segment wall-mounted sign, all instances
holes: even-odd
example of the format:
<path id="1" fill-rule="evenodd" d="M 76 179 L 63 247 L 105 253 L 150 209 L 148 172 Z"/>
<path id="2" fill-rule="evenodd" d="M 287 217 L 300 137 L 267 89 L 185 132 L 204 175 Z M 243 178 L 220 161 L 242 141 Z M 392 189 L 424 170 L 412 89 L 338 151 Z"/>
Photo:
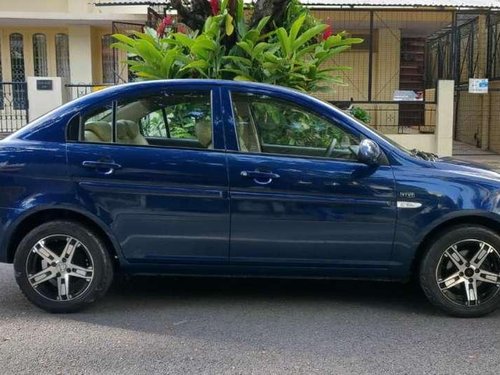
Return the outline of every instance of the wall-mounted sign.
<path id="1" fill-rule="evenodd" d="M 51 80 L 37 80 L 36 82 L 36 86 L 37 90 L 53 91 L 53 81 Z"/>
<path id="2" fill-rule="evenodd" d="M 394 91 L 393 100 L 396 101 L 423 101 L 424 99 L 424 95 L 423 91 L 411 90 L 396 90 Z"/>
<path id="3" fill-rule="evenodd" d="M 483 94 L 487 94 L 488 93 L 489 83 L 488 79 L 469 79 L 469 93 Z"/>

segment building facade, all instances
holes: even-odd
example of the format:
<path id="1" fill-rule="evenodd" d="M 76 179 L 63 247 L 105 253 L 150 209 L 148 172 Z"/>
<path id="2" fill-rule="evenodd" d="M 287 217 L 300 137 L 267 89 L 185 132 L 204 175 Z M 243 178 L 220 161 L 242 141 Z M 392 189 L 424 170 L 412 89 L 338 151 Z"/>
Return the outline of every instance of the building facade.
<path id="1" fill-rule="evenodd" d="M 96 6 L 87 0 L 21 0 L 17 1 L 0 1 L 0 46 L 1 80 L 5 82 L 24 80 L 26 76 L 59 76 L 69 83 L 114 83 L 113 77 L 111 41 L 112 23 L 117 21 L 144 24 L 146 20 L 147 6 L 128 6 L 108 8 Z"/>

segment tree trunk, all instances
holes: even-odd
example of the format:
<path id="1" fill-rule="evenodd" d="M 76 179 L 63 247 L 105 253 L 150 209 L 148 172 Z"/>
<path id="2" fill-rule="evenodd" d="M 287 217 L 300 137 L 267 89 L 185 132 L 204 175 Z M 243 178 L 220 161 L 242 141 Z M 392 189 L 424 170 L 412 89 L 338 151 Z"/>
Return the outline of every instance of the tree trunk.
<path id="1" fill-rule="evenodd" d="M 171 0 L 171 5 L 178 12 L 179 22 L 183 23 L 193 30 L 202 30 L 204 24 L 206 20 L 211 14 L 211 9 L 210 4 L 208 0 L 191 0 L 189 3 L 182 0 Z"/>
<path id="2" fill-rule="evenodd" d="M 266 27 L 266 31 L 271 31 L 273 28 L 273 23 L 277 25 L 282 25 L 288 3 L 288 0 L 258 0 L 256 1 L 250 24 L 252 28 L 257 25 L 262 18 L 269 16 L 271 17 L 270 21 Z"/>

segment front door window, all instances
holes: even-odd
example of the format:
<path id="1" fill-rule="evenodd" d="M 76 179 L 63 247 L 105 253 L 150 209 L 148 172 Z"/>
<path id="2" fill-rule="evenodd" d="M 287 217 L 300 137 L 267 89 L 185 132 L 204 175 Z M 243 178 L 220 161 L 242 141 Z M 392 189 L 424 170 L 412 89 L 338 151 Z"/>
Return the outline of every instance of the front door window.
<path id="1" fill-rule="evenodd" d="M 261 95 L 232 94 L 232 100 L 238 138 L 239 150 L 245 152 L 259 152 L 273 154 L 283 154 L 304 157 L 325 157 L 344 160 L 356 160 L 357 147 L 360 141 L 360 137 L 345 131 L 337 124 L 308 110 L 289 102 Z"/>

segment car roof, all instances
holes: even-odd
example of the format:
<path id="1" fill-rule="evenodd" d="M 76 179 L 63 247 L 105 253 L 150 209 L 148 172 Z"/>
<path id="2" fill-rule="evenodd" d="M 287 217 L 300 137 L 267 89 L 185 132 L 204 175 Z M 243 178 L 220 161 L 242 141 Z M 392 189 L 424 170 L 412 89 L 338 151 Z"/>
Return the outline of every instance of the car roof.
<path id="1" fill-rule="evenodd" d="M 157 80 L 143 81 L 121 84 L 109 87 L 78 99 L 78 101 L 87 101 L 98 96 L 118 95 L 122 94 L 131 93 L 138 89 L 151 89 L 169 87 L 167 88 L 200 87 L 224 87 L 236 89 L 243 89 L 271 91 L 275 93 L 281 93 L 287 95 L 299 95 L 303 97 L 309 96 L 304 93 L 297 90 L 281 86 L 269 84 L 245 81 L 241 81 L 214 79 L 167 79 L 163 80 Z"/>

